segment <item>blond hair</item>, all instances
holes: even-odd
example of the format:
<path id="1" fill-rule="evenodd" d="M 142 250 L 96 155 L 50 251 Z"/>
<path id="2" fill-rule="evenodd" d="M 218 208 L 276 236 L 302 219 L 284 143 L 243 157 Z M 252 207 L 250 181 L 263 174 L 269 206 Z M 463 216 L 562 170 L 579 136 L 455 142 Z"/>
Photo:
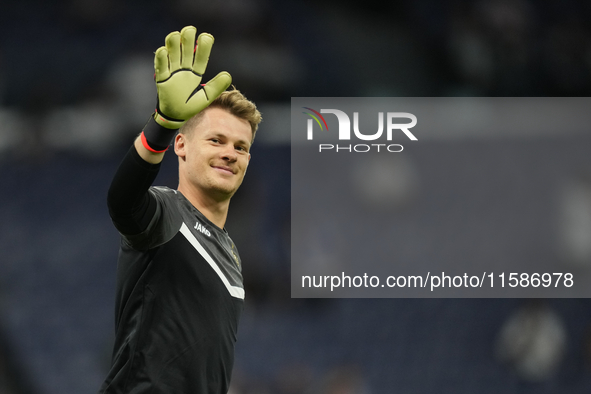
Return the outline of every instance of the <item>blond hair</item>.
<path id="1" fill-rule="evenodd" d="M 259 124 L 262 120 L 262 116 L 253 102 L 249 100 L 238 90 L 234 88 L 233 90 L 225 91 L 218 97 L 205 109 L 191 118 L 180 128 L 179 132 L 185 134 L 195 128 L 201 120 L 207 108 L 219 108 L 227 111 L 238 118 L 248 121 L 251 127 L 252 133 L 252 138 L 251 142 L 254 141 L 255 135 Z"/>

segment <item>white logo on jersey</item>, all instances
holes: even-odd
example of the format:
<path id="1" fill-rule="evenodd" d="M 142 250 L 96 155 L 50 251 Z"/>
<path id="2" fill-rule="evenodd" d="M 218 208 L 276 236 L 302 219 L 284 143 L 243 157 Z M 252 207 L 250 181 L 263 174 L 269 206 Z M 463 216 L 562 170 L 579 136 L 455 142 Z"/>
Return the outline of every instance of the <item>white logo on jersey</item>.
<path id="1" fill-rule="evenodd" d="M 211 236 L 211 233 L 202 225 L 198 222 L 196 222 L 196 224 L 194 228 L 195 229 L 208 236 Z"/>

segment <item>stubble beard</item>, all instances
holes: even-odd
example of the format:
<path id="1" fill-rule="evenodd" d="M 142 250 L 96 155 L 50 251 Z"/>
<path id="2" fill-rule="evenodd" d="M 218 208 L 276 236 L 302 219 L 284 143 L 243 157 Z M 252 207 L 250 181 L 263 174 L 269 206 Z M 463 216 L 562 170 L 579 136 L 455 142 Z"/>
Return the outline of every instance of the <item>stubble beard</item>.
<path id="1" fill-rule="evenodd" d="M 236 192 L 239 188 L 242 182 L 242 178 L 238 183 L 229 184 L 222 179 L 216 179 L 217 177 L 212 176 L 207 179 L 206 188 L 206 193 L 210 195 L 215 199 L 219 201 L 230 199 Z"/>

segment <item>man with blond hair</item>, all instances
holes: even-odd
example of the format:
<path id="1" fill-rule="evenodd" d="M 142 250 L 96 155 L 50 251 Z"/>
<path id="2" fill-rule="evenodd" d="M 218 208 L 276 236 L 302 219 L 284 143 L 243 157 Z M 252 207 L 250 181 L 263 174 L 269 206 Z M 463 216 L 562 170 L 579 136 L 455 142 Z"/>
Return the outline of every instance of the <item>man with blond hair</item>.
<path id="1" fill-rule="evenodd" d="M 227 394 L 230 382 L 238 324 L 244 301 L 241 261 L 237 250 L 224 227 L 231 198 L 242 183 L 250 158 L 250 150 L 261 116 L 255 105 L 236 90 L 226 91 L 231 82 L 231 76 L 223 71 L 205 85 L 201 84 L 213 42 L 211 34 L 203 33 L 196 39 L 196 28 L 189 26 L 167 35 L 164 46 L 155 52 L 155 77 L 158 97 L 156 110 L 118 168 L 108 193 L 109 214 L 121 235 L 117 274 L 116 315 L 116 336 L 111 369 L 101 388 L 100 393 Z M 151 186 L 158 172 L 163 156 L 172 141 L 179 165 L 179 182 L 177 190 Z"/>

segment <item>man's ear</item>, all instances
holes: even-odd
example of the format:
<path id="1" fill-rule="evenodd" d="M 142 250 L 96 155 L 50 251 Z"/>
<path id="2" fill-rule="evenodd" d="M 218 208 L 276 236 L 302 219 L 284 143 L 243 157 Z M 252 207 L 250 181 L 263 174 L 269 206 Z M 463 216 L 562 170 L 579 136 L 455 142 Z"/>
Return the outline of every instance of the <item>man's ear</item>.
<path id="1" fill-rule="evenodd" d="M 244 174 L 245 175 L 248 168 L 249 163 L 251 158 L 251 154 L 249 152 L 248 156 L 247 163 Z"/>
<path id="2" fill-rule="evenodd" d="M 175 138 L 174 141 L 174 150 L 177 156 L 184 159 L 186 155 L 186 137 L 183 133 L 178 133 Z"/>

